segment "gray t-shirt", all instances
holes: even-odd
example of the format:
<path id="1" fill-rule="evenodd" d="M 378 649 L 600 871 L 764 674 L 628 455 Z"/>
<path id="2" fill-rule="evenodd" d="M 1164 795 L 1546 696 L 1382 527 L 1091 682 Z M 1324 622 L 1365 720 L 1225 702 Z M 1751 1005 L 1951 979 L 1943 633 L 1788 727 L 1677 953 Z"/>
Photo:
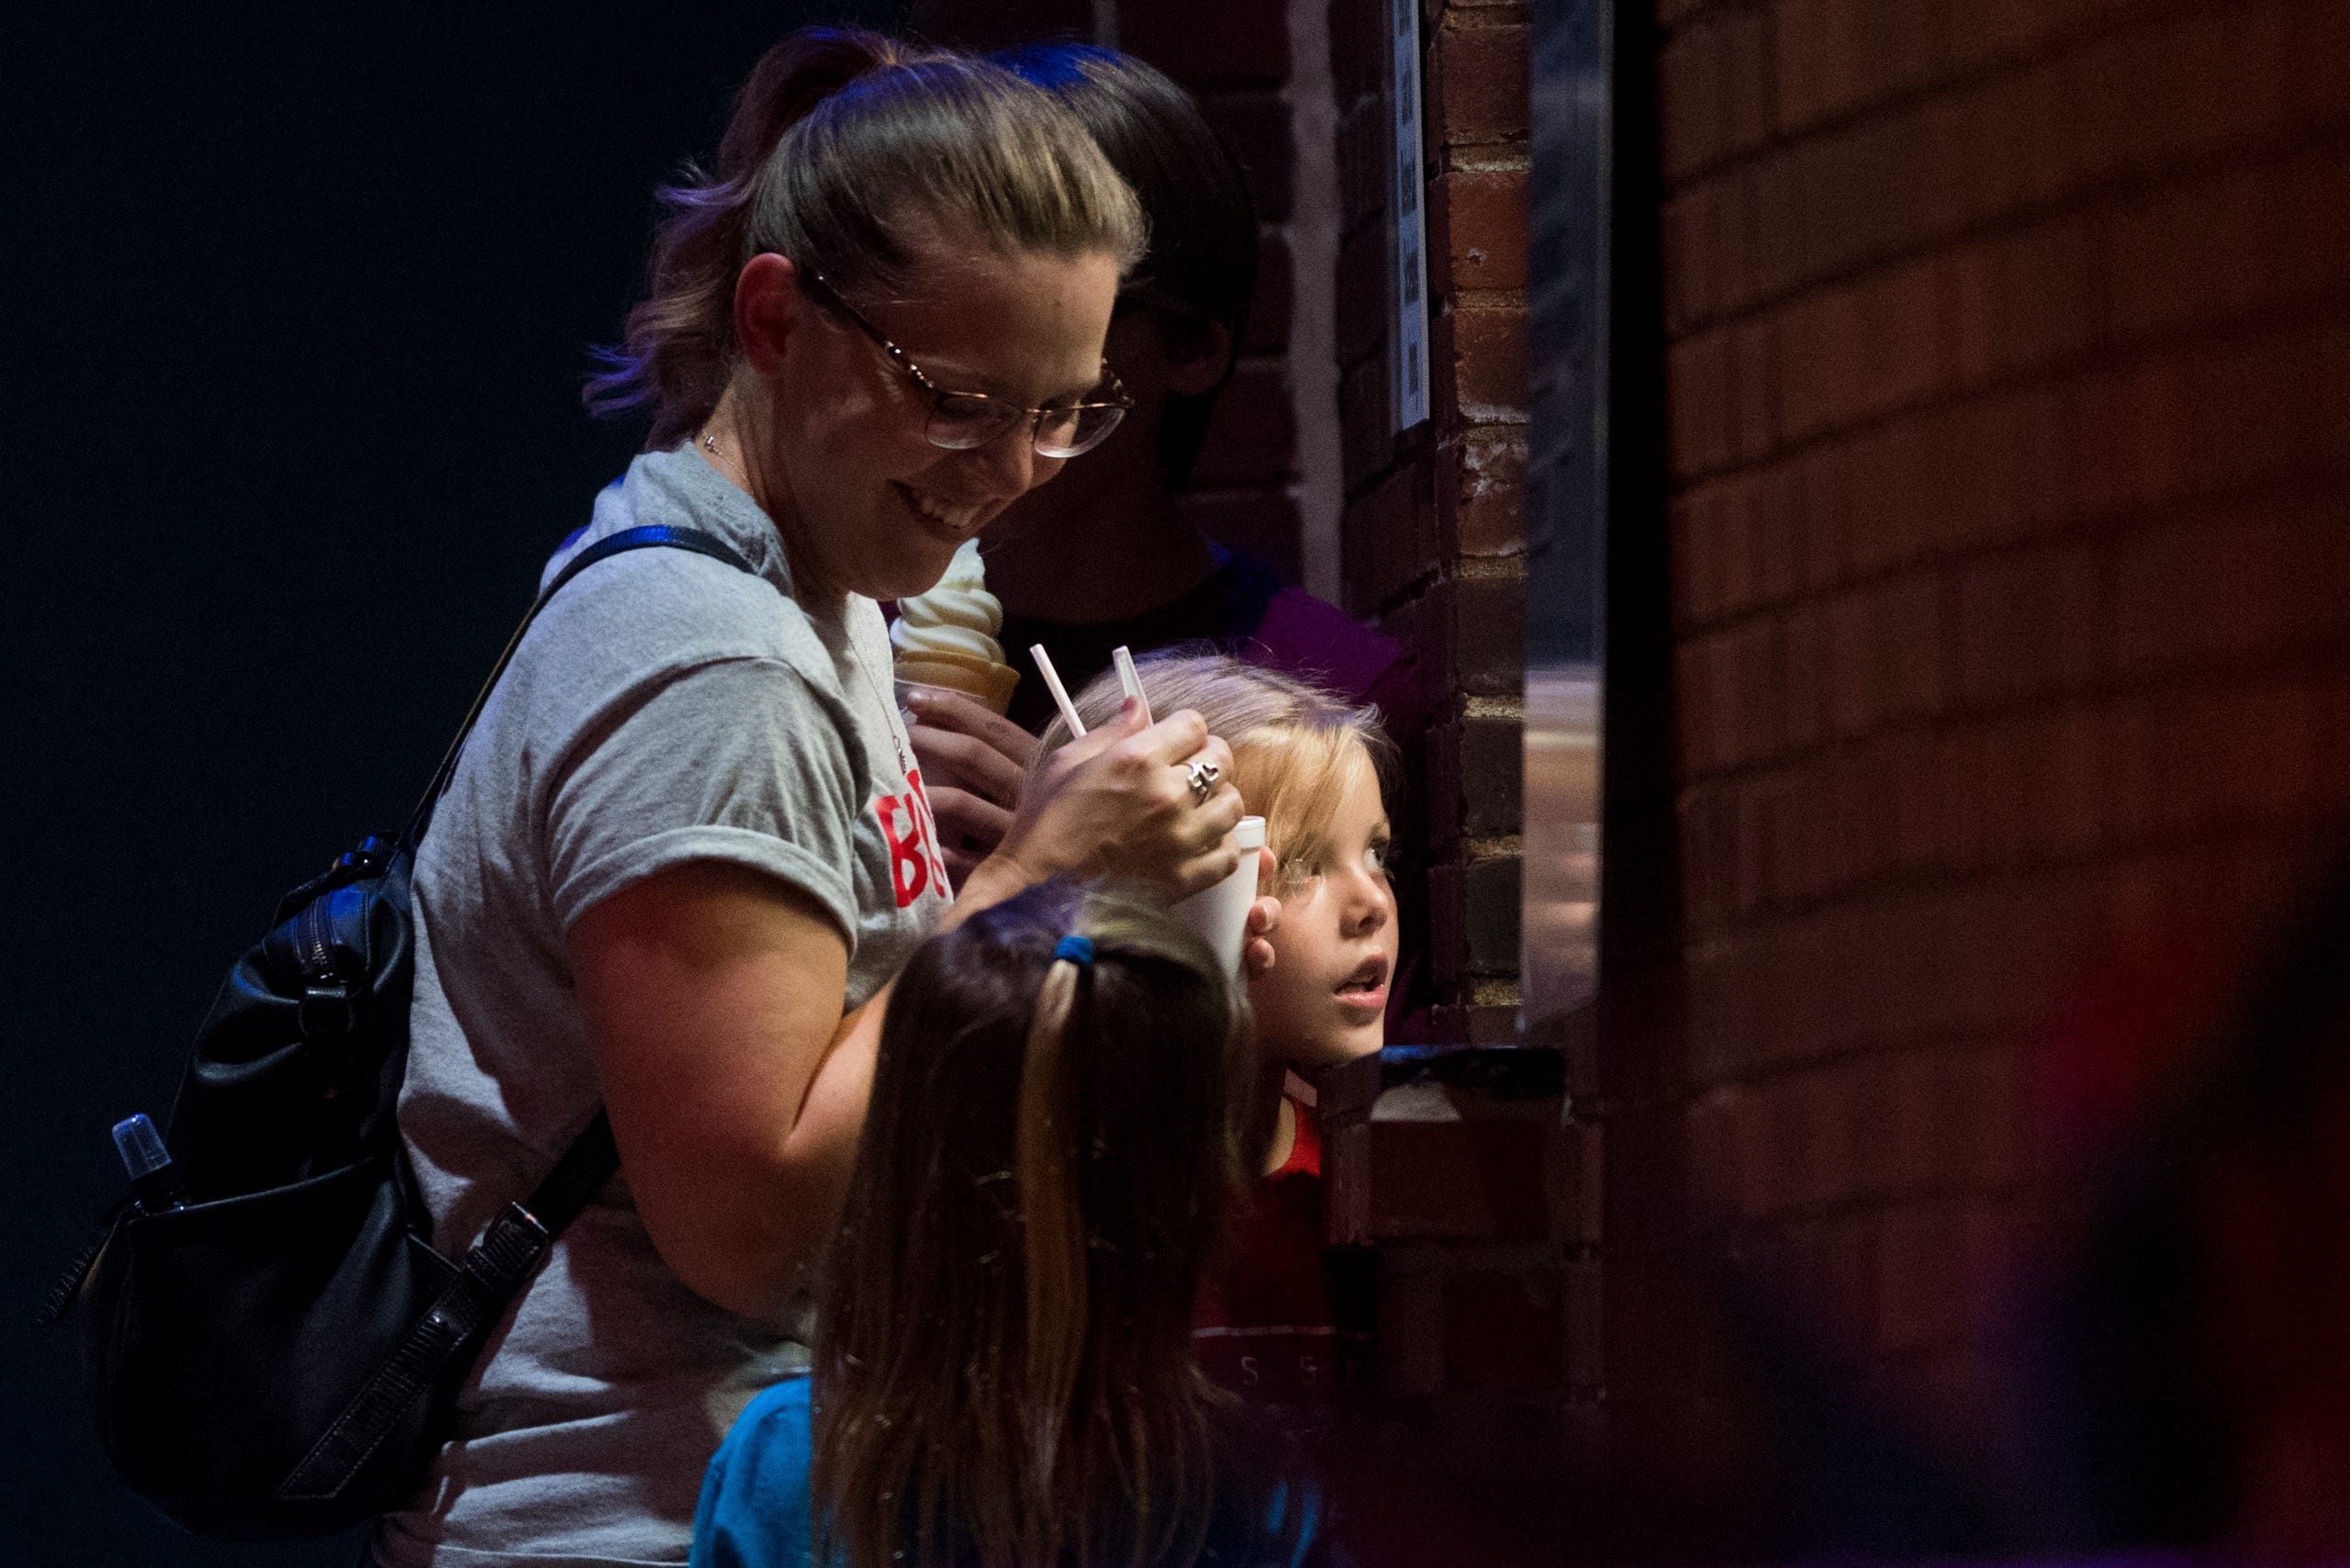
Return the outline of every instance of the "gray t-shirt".
<path id="1" fill-rule="evenodd" d="M 422 846 L 415 879 L 418 943 L 411 1053 L 398 1113 L 442 1251 L 459 1255 L 505 1203 L 526 1196 L 600 1103 L 566 950 L 565 933 L 585 910 L 649 874 L 691 860 L 755 867 L 805 892 L 835 918 L 851 948 L 845 1011 L 883 986 L 946 906 L 947 880 L 890 690 L 890 652 L 878 607 L 859 596 L 822 605 L 796 598 L 775 527 L 758 508 L 689 447 L 643 455 L 597 499 L 590 526 L 549 565 L 550 577 L 579 544 L 641 523 L 687 525 L 722 537 L 757 569 L 757 577 L 680 549 L 641 549 L 588 567 L 542 612 L 490 699 Z M 622 1173 L 572 1224 L 486 1350 L 461 1398 L 458 1431 L 409 1509 L 386 1518 L 376 1541 L 381 1562 L 407 1565 L 677 1563 L 686 1561 L 698 1489 L 709 1457 L 744 1403 L 805 1360 L 782 1324 L 743 1319 L 697 1296 L 661 1261 L 636 1211 Z"/>

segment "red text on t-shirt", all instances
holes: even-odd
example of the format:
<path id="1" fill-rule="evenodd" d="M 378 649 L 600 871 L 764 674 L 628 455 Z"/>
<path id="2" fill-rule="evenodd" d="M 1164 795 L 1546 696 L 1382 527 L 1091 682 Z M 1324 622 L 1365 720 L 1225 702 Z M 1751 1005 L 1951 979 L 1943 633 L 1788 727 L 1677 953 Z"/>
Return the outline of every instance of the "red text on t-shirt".
<path id="1" fill-rule="evenodd" d="M 942 899 L 953 897 L 947 873 L 936 846 L 936 832 L 918 768 L 907 774 L 903 794 L 883 794 L 875 798 L 873 807 L 890 852 L 890 868 L 897 908 L 905 909 L 928 891 Z"/>

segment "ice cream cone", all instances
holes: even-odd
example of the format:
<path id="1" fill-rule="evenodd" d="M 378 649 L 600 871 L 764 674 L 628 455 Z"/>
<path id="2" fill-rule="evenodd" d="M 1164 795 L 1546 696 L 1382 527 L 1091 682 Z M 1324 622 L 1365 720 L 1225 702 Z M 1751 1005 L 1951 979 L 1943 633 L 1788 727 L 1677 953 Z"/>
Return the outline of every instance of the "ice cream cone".
<path id="1" fill-rule="evenodd" d="M 899 655 L 893 663 L 897 678 L 910 683 L 947 689 L 968 695 L 1000 714 L 1004 713 L 1021 676 L 1007 666 L 949 651 L 939 650 Z"/>
<path id="2" fill-rule="evenodd" d="M 900 599 L 892 636 L 895 673 L 901 681 L 949 689 L 968 695 L 1002 714 L 1020 677 L 1005 663 L 995 635 L 1002 624 L 1002 606 L 984 587 L 983 565 L 975 539 L 961 545 L 942 577 L 928 592 Z"/>

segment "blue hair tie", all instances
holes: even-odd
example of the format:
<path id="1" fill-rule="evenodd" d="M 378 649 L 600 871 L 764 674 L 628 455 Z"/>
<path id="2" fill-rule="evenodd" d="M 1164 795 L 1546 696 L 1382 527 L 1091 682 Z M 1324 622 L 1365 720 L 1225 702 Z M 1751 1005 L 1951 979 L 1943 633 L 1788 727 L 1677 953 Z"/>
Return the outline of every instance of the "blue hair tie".
<path id="1" fill-rule="evenodd" d="M 1083 967 L 1090 967 L 1094 958 L 1094 945 L 1089 937 L 1075 933 L 1061 937 L 1053 951 L 1053 961 L 1066 959 Z"/>

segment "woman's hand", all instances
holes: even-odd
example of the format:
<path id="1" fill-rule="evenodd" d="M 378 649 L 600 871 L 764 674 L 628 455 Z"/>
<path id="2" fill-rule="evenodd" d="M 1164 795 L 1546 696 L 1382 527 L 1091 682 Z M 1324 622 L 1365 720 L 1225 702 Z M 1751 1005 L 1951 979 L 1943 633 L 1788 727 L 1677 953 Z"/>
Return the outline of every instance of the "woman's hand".
<path id="1" fill-rule="evenodd" d="M 939 834 L 940 844 L 952 880 L 960 888 L 973 868 L 997 849 L 1013 823 L 1026 772 L 1033 763 L 1038 743 L 1015 724 L 959 692 L 908 685 L 901 689 L 912 721 L 908 733 Z"/>
<path id="2" fill-rule="evenodd" d="M 1227 876 L 1238 865 L 1238 851 L 1225 842 L 1244 811 L 1231 780 L 1232 754 L 1195 711 L 1183 710 L 1146 726 L 1140 704 L 1129 699 L 1114 719 L 1056 751 L 1019 803 L 995 857 L 1010 863 L 1021 886 L 1054 875 L 1130 878 L 1161 884 L 1171 902 L 1201 890 Z M 1212 766 L 1217 778 L 1203 800 L 1190 783 L 1192 765 Z"/>

